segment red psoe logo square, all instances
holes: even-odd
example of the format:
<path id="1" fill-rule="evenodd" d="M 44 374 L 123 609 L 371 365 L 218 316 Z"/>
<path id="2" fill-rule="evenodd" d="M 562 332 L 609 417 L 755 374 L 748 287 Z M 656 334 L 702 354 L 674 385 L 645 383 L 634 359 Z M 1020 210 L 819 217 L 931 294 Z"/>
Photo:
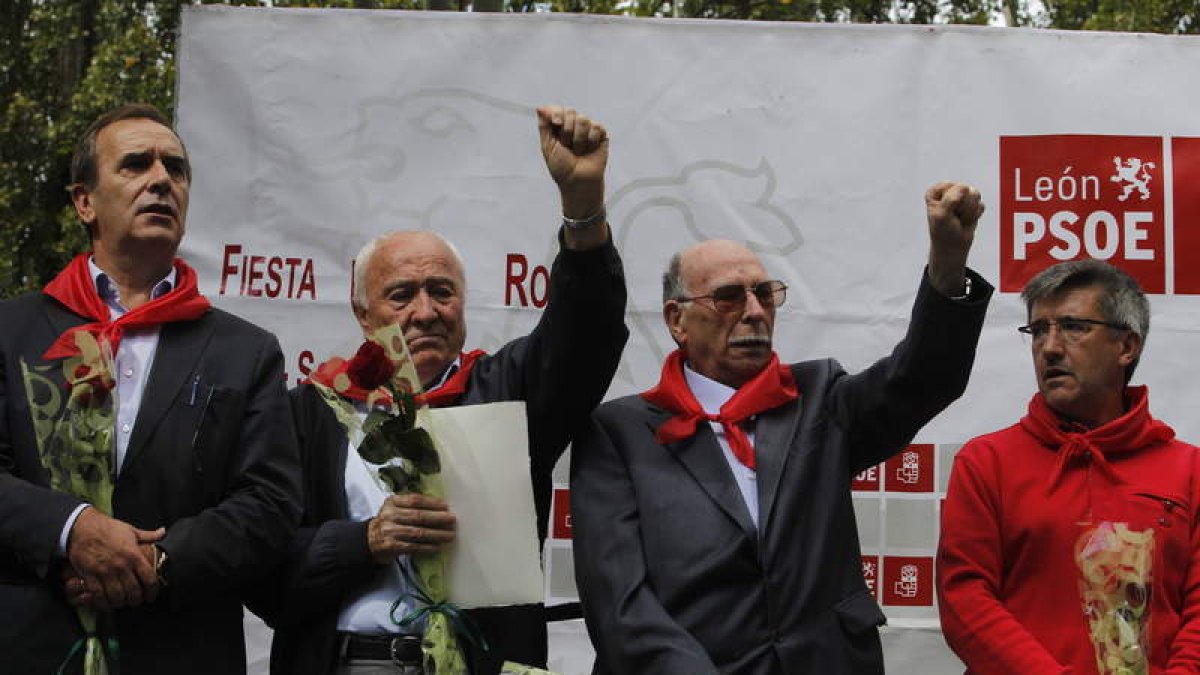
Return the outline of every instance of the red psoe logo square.
<path id="1" fill-rule="evenodd" d="M 883 465 L 875 465 L 861 472 L 854 477 L 851 484 L 852 491 L 863 491 L 878 492 L 880 484 L 880 475 Z"/>
<path id="2" fill-rule="evenodd" d="M 1179 294 L 1200 294 L 1200 188 L 1200 138 L 1172 137 L 1173 195 L 1173 209 L 1174 293 Z"/>
<path id="3" fill-rule="evenodd" d="M 1161 137 L 1081 135 L 1001 136 L 1000 140 L 1000 262 L 1001 292 L 1017 292 L 1042 269 L 1063 261 L 1092 258 L 1108 262 L 1131 274 L 1148 294 L 1166 292 L 1164 203 L 1166 177 L 1163 162 L 1163 141 Z"/>
<path id="4" fill-rule="evenodd" d="M 933 606 L 933 557 L 916 557 L 884 556 L 882 583 L 882 596 L 884 605 L 899 606 Z"/>
<path id="5" fill-rule="evenodd" d="M 879 567 L 879 560 L 877 556 L 861 556 L 862 573 L 867 587 L 873 597 L 878 599 L 879 595 L 878 589 Z"/>
<path id="6" fill-rule="evenodd" d="M 551 538 L 568 540 L 572 538 L 572 525 L 570 509 L 569 489 L 554 489 L 553 497 Z"/>
<path id="7" fill-rule="evenodd" d="M 885 492 L 930 493 L 934 491 L 934 444 L 913 444 L 897 455 L 888 460 L 884 466 Z"/>

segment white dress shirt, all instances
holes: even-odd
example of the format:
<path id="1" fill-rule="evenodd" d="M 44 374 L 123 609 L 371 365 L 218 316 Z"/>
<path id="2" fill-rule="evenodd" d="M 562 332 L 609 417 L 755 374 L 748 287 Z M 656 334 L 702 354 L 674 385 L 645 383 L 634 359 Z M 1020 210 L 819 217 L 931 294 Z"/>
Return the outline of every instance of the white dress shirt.
<path id="1" fill-rule="evenodd" d="M 756 527 L 759 521 L 759 507 L 756 471 L 746 466 L 735 456 L 730 447 L 722 424 L 711 420 L 709 423 L 717 438 L 719 445 L 732 472 L 744 502 Z M 686 362 L 683 368 L 687 385 L 701 407 L 707 414 L 714 415 L 719 414 L 721 407 L 735 394 L 737 390 L 693 371 Z M 755 434 L 755 418 L 753 417 L 740 424 L 750 444 L 754 448 Z"/>
<path id="2" fill-rule="evenodd" d="M 158 344 L 160 330 L 158 326 L 139 330 L 128 330 L 123 333 L 114 361 L 116 387 L 114 392 L 115 418 L 115 469 L 114 478 L 120 474 Z M 119 290 L 108 275 L 96 265 L 94 258 L 89 258 L 89 268 L 97 293 L 109 309 L 110 320 L 114 321 L 130 310 L 120 303 Z M 70 532 L 79 515 L 89 504 L 81 504 L 69 516 L 60 535 L 58 552 L 64 556 Z M 159 298 L 172 290 L 176 282 L 176 271 L 173 266 L 171 271 L 151 289 L 150 300 Z"/>

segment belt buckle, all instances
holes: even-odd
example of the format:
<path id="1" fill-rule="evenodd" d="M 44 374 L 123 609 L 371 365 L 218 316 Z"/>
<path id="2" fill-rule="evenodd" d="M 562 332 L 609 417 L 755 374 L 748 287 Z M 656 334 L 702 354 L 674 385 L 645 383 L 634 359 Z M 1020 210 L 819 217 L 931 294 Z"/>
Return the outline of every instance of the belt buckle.
<path id="1" fill-rule="evenodd" d="M 418 636 L 406 635 L 402 635 L 391 638 L 389 645 L 389 655 L 393 663 L 399 666 L 407 666 L 420 665 L 420 639 Z M 412 652 L 411 647 L 415 642 L 416 648 L 416 652 Z M 417 660 L 414 663 L 414 656 Z"/>

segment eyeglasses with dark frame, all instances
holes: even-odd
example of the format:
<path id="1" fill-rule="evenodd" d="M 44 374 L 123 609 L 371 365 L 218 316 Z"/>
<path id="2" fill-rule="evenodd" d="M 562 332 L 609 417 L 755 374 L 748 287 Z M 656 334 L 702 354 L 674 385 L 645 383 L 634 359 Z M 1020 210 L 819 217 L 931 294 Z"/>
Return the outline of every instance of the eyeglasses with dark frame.
<path id="1" fill-rule="evenodd" d="M 740 313 L 744 310 L 747 292 L 752 293 L 763 308 L 776 308 L 785 304 L 787 286 L 780 280 L 767 280 L 748 286 L 737 284 L 724 285 L 716 288 L 709 294 L 687 297 L 675 298 L 680 302 L 688 302 L 711 298 L 713 309 L 719 313 L 725 314 Z"/>
<path id="2" fill-rule="evenodd" d="M 1102 320 L 1065 316 L 1052 320 L 1043 319 L 1016 328 L 1020 333 L 1031 338 L 1034 343 L 1040 343 L 1045 340 L 1053 326 L 1057 326 L 1063 341 L 1074 344 L 1078 342 L 1096 326 L 1102 326 L 1118 330 L 1131 330 L 1127 325 Z"/>

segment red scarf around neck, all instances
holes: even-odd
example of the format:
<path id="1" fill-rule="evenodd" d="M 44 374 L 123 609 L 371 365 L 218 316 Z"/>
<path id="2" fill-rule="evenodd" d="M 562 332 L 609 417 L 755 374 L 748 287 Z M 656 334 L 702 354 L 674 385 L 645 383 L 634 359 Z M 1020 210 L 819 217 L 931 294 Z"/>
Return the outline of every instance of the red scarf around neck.
<path id="1" fill-rule="evenodd" d="M 1091 429 L 1063 420 L 1049 406 L 1040 392 L 1035 394 L 1028 407 L 1028 413 L 1020 422 L 1021 426 L 1058 454 L 1055 470 L 1051 474 L 1047 490 L 1052 491 L 1065 473 L 1067 464 L 1076 457 L 1089 456 L 1094 466 L 1112 482 L 1118 484 L 1123 482 L 1116 474 L 1107 458 L 1110 454 L 1136 451 L 1166 442 L 1175 436 L 1174 429 L 1152 417 L 1148 408 L 1148 387 L 1144 386 L 1127 386 L 1124 393 L 1127 409 L 1123 415 L 1098 427 Z"/>
<path id="2" fill-rule="evenodd" d="M 195 320 L 209 310 L 210 302 L 199 293 L 195 271 L 180 258 L 173 260 L 177 276 L 175 287 L 169 292 L 129 311 L 114 321 L 110 319 L 110 309 L 99 296 L 88 263 L 90 254 L 85 253 L 77 256 L 43 289 L 44 293 L 55 299 L 75 314 L 92 320 L 92 322 L 70 328 L 63 332 L 43 355 L 44 359 L 57 359 L 81 353 L 74 336 L 81 330 L 91 334 L 100 342 L 106 341 L 115 356 L 124 331 L 150 328 L 166 323 Z"/>
<path id="3" fill-rule="evenodd" d="M 418 404 L 424 403 L 434 408 L 446 407 L 457 404 L 465 392 L 470 373 L 478 358 L 485 355 L 484 350 L 472 350 L 474 351 L 459 354 L 461 363 L 457 371 L 446 380 L 440 387 L 416 396 Z"/>
<path id="4" fill-rule="evenodd" d="M 698 423 L 703 420 L 721 422 L 732 452 L 742 464 L 752 469 L 756 467 L 754 450 L 740 424 L 753 416 L 797 399 L 799 395 L 790 367 L 780 364 L 777 355 L 773 353 L 770 362 L 756 376 L 746 383 L 723 405 L 717 415 L 706 414 L 687 385 L 683 369 L 686 354 L 677 349 L 669 355 L 663 367 L 660 382 L 653 388 L 640 394 L 646 401 L 673 413 L 673 417 L 656 430 L 656 441 L 666 444 L 688 438 L 695 434 Z"/>

